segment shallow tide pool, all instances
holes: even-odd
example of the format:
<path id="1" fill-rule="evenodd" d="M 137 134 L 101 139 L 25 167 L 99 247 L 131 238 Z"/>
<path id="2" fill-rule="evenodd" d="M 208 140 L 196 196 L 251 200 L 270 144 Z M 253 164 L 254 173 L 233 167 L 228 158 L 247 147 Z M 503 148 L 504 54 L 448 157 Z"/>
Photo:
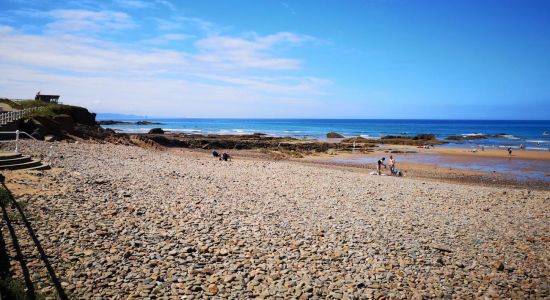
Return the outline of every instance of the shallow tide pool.
<path id="1" fill-rule="evenodd" d="M 469 158 L 430 154 L 405 154 L 403 155 L 394 155 L 397 161 L 397 166 L 399 170 L 399 162 L 426 164 L 446 168 L 492 172 L 509 175 L 521 180 L 541 180 L 550 182 L 550 161 L 542 160 L 534 160 L 507 158 Z M 333 162 L 345 164 L 372 164 L 374 169 L 377 161 L 380 157 L 366 156 L 357 158 L 338 158 L 333 160 Z M 389 161 L 389 154 L 385 159 Z"/>

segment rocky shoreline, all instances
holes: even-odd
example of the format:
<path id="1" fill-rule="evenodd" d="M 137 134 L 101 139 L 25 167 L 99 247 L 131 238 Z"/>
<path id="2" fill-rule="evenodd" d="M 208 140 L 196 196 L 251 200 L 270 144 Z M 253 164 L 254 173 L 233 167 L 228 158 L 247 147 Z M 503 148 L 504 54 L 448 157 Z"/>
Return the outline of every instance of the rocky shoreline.
<path id="1" fill-rule="evenodd" d="M 438 298 L 546 298 L 549 290 L 548 267 L 550 243 L 550 196 L 549 192 L 463 185 L 402 178 L 368 176 L 351 172 L 289 162 L 253 160 L 217 161 L 208 156 L 174 151 L 158 151 L 123 145 L 78 143 L 52 143 L 55 153 L 53 170 L 36 174 L 35 180 L 17 181 L 17 173 L 7 174 L 8 183 L 22 202 L 70 298 L 165 298 L 186 296 L 186 299 L 221 298 L 329 299 Z M 45 271 L 29 252 L 31 271 L 38 279 Z M 44 291 L 51 289 L 46 281 L 39 286 Z"/>

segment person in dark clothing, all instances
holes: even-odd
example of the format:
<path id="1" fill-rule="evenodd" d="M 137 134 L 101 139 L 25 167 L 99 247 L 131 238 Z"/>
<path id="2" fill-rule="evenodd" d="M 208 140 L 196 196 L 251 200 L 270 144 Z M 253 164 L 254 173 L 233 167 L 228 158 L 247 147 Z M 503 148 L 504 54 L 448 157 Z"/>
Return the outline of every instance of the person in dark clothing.
<path id="1" fill-rule="evenodd" d="M 215 149 L 212 153 L 213 157 L 216 158 L 220 157 L 220 155 Z"/>
<path id="2" fill-rule="evenodd" d="M 386 167 L 386 166 L 384 162 L 385 161 L 385 157 L 384 157 L 379 160 L 378 159 L 377 166 L 377 174 L 380 175 L 381 175 L 381 166 L 383 165 L 385 169 Z"/>
<path id="3" fill-rule="evenodd" d="M 224 152 L 222 155 L 221 159 L 223 159 L 225 161 L 231 161 L 231 156 L 227 153 Z"/>

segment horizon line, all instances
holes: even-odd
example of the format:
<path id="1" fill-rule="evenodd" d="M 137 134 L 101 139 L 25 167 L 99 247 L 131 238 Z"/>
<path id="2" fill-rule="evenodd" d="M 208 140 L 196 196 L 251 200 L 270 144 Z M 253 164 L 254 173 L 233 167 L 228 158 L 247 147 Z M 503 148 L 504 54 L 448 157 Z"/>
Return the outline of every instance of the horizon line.
<path id="1" fill-rule="evenodd" d="M 456 119 L 448 118 L 450 119 L 438 118 L 377 118 L 337 117 L 170 117 L 139 115 L 131 115 L 115 113 L 98 113 L 95 115 L 102 114 L 111 114 L 115 115 L 117 114 L 125 116 L 128 118 L 163 119 L 216 119 L 247 120 L 396 120 L 419 121 L 550 121 L 550 119 L 466 119 Z"/>

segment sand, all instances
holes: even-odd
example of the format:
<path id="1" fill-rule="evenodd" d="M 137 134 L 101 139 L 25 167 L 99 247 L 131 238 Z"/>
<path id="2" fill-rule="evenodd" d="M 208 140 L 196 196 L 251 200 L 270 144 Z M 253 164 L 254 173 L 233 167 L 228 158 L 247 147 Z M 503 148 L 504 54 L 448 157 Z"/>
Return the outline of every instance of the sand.
<path id="1" fill-rule="evenodd" d="M 55 157 L 52 170 L 32 173 L 35 178 L 17 179 L 19 172 L 5 172 L 8 182 L 22 202 L 65 289 L 71 298 L 175 298 L 196 299 L 210 297 L 244 299 L 260 297 L 277 299 L 454 298 L 543 298 L 549 296 L 550 222 L 550 192 L 511 188 L 474 186 L 411 178 L 381 177 L 297 162 L 236 158 L 230 162 L 222 162 L 200 153 L 157 151 L 128 146 L 54 143 Z M 30 247 L 26 247 L 30 268 L 41 292 L 49 292 L 53 288 L 43 275 L 45 271 Z M 22 245 L 31 245 L 22 233 Z M 12 267 L 17 273 L 18 265 L 12 260 Z M 4 239 L 9 240 L 6 230 L 2 228 Z M 35 192 L 38 185 L 45 193 Z M 21 185 L 28 184 L 28 193 Z"/>
<path id="2" fill-rule="evenodd" d="M 550 174 L 550 152 L 544 151 L 514 151 L 511 157 L 505 150 L 487 149 L 483 151 L 472 152 L 471 149 L 461 148 L 437 147 L 428 149 L 424 149 L 412 146 L 396 145 L 381 145 L 373 151 L 368 153 L 354 152 L 334 152 L 326 154 L 312 155 L 294 161 L 300 162 L 345 167 L 354 172 L 369 173 L 376 169 L 376 160 L 384 156 L 388 164 L 390 154 L 396 158 L 398 167 L 407 177 L 428 179 L 433 180 L 464 183 L 472 185 L 531 188 L 550 190 L 549 178 Z M 369 163 L 361 162 L 365 158 L 371 158 Z M 389 169 L 385 169 L 385 173 L 389 174 Z"/>

